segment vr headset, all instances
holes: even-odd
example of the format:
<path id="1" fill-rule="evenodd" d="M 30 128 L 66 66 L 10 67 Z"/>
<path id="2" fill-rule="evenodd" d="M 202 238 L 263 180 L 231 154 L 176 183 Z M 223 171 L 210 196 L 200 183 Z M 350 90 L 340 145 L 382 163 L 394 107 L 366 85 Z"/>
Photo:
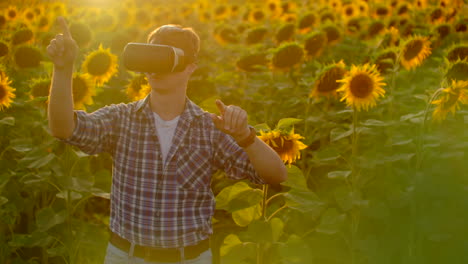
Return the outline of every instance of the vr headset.
<path id="1" fill-rule="evenodd" d="M 155 44 L 137 43 L 128 43 L 125 47 L 123 53 L 123 63 L 126 68 L 131 71 L 140 72 L 165 74 L 169 73 L 182 71 L 186 67 L 184 52 L 183 50 L 172 46 Z"/>

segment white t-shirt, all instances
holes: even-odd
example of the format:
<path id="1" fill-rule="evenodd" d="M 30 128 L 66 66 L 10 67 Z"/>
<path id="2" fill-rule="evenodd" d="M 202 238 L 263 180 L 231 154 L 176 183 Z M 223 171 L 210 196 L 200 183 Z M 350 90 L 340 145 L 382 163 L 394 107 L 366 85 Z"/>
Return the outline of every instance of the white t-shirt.
<path id="1" fill-rule="evenodd" d="M 153 112 L 156 125 L 157 135 L 158 133 L 158 138 L 160 143 L 161 151 L 163 159 L 163 164 L 164 164 L 169 151 L 172 144 L 172 142 L 176 127 L 180 116 L 168 121 L 163 120 L 157 113 Z"/>

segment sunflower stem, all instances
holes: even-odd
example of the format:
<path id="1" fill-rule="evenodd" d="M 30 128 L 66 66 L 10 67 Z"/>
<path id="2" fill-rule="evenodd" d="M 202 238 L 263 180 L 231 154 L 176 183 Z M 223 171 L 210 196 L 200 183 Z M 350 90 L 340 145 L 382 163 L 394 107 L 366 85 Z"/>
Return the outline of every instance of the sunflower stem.
<path id="1" fill-rule="evenodd" d="M 358 112 L 357 108 L 353 104 L 353 130 L 352 143 L 351 164 L 352 168 L 351 169 L 351 192 L 353 195 L 353 200 L 356 192 L 358 178 L 356 166 L 356 161 L 358 153 L 358 128 L 357 130 L 359 120 L 358 119 Z M 356 263 L 354 250 L 355 246 L 357 228 L 359 219 L 359 213 L 358 208 L 354 208 L 350 211 L 351 217 L 351 241 L 350 239 L 351 247 L 351 262 L 352 264 Z"/>

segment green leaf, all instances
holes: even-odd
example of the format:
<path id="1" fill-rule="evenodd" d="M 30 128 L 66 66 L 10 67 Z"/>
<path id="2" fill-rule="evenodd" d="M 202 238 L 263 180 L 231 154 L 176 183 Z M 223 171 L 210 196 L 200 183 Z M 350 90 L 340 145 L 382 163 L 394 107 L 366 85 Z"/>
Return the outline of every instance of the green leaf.
<path id="1" fill-rule="evenodd" d="M 27 152 L 32 150 L 33 146 L 32 139 L 30 138 L 18 138 L 20 139 L 15 139 L 10 141 L 10 145 L 12 149 L 18 152 Z"/>
<path id="2" fill-rule="evenodd" d="M 344 179 L 348 178 L 349 175 L 351 175 L 352 171 L 346 170 L 348 171 L 334 171 L 330 172 L 327 174 L 328 178 L 333 179 Z"/>
<path id="3" fill-rule="evenodd" d="M 374 127 L 381 127 L 388 126 L 389 124 L 385 122 L 378 120 L 373 119 L 369 119 L 367 120 L 363 123 L 362 124 L 363 126 Z"/>
<path id="4" fill-rule="evenodd" d="M 345 214 L 341 214 L 335 209 L 337 208 L 329 208 L 324 214 L 321 219 L 319 226 L 315 230 L 320 233 L 330 234 L 328 235 L 334 234 L 340 231 L 341 226 L 342 226 L 346 219 L 346 215 Z"/>
<path id="5" fill-rule="evenodd" d="M 56 247 L 47 249 L 47 252 L 50 257 L 65 256 L 67 255 L 67 248 L 64 246 L 60 246 Z"/>
<path id="6" fill-rule="evenodd" d="M 233 234 L 230 234 L 226 236 L 220 249 L 220 255 L 223 256 L 227 254 L 232 248 L 238 245 L 242 244 L 242 242 L 237 235 Z"/>
<path id="7" fill-rule="evenodd" d="M 6 117 L 0 120 L 0 125 L 3 125 L 14 126 L 15 122 L 15 118 L 13 117 Z"/>
<path id="8" fill-rule="evenodd" d="M 256 244 L 248 242 L 242 242 L 235 234 L 229 234 L 224 240 L 223 245 L 221 245 L 220 249 L 221 263 L 226 264 L 247 264 L 246 259 L 254 257 L 256 252 Z"/>
<path id="9" fill-rule="evenodd" d="M 309 191 L 306 181 L 306 180 L 301 170 L 297 167 L 293 165 L 291 165 L 291 166 L 287 168 L 288 172 L 288 176 L 287 180 L 281 183 L 282 185 L 290 187 L 296 189 L 305 191 Z"/>
<path id="10" fill-rule="evenodd" d="M 276 126 L 276 129 L 280 129 L 280 130 L 289 128 L 298 123 L 302 122 L 302 119 L 292 118 L 284 118 L 280 120 L 279 120 Z"/>
<path id="11" fill-rule="evenodd" d="M 324 209 L 325 203 L 320 200 L 318 196 L 314 193 L 310 191 L 305 191 L 293 189 L 287 193 L 283 195 L 286 199 L 286 205 L 290 208 L 305 213 L 310 214 L 314 218 L 318 217 L 323 209 Z"/>
<path id="12" fill-rule="evenodd" d="M 256 131 L 267 131 L 271 130 L 269 126 L 265 123 L 260 123 L 262 124 L 258 124 L 253 126 Z"/>
<path id="13" fill-rule="evenodd" d="M 362 204 L 361 196 L 359 192 L 358 191 L 354 192 L 349 188 L 346 186 L 338 186 L 334 191 L 334 193 L 335 199 L 341 210 L 346 211 L 348 211 L 353 208 L 353 206 Z"/>
<path id="14" fill-rule="evenodd" d="M 305 240 L 294 234 L 287 239 L 289 240 L 279 248 L 279 252 L 283 260 L 283 264 L 299 264 L 314 263 L 312 253 Z"/>
<path id="15" fill-rule="evenodd" d="M 262 201 L 263 197 L 263 193 L 261 190 L 250 187 L 246 182 L 240 181 L 233 185 L 227 187 L 222 190 L 216 197 L 216 209 L 225 210 L 232 213 L 236 211 L 251 207 L 258 204 Z"/>
<path id="16" fill-rule="evenodd" d="M 272 229 L 269 223 L 267 222 L 263 219 L 258 219 L 260 220 L 255 220 L 251 222 L 248 226 L 248 229 L 246 234 L 248 235 L 249 241 L 251 241 L 255 243 L 267 243 L 271 242 L 273 238 L 272 233 Z"/>
<path id="17" fill-rule="evenodd" d="M 202 109 L 208 112 L 218 114 L 219 112 L 219 111 L 216 105 L 216 100 L 221 98 L 218 96 L 212 96 L 214 97 L 210 97 L 201 102 L 199 105 Z"/>
<path id="18" fill-rule="evenodd" d="M 408 114 L 400 117 L 400 121 L 405 121 L 410 120 L 415 118 L 419 118 L 423 116 L 424 112 L 424 110 L 421 111 L 417 113 Z"/>
<path id="19" fill-rule="evenodd" d="M 8 245 L 15 248 L 24 247 L 29 247 L 27 248 L 35 247 L 37 246 L 46 248 L 51 242 L 53 240 L 47 233 L 38 231 L 36 231 L 31 234 L 18 234 L 14 233 L 12 238 L 8 243 Z"/>
<path id="20" fill-rule="evenodd" d="M 403 153 L 399 154 L 395 154 L 390 156 L 387 156 L 384 158 L 385 162 L 389 162 L 404 161 L 409 161 L 414 155 L 415 157 L 415 153 Z"/>
<path id="21" fill-rule="evenodd" d="M 276 217 L 270 220 L 270 224 L 272 232 L 272 238 L 273 242 L 277 242 L 283 233 L 284 227 L 284 223 L 280 218 L 276 218 Z"/>
<path id="22" fill-rule="evenodd" d="M 44 156 L 30 163 L 27 167 L 28 168 L 33 169 L 37 169 L 45 166 L 48 164 L 56 157 L 55 154 L 51 153 L 50 153 L 46 156 Z"/>
<path id="23" fill-rule="evenodd" d="M 342 128 L 335 128 L 330 131 L 330 141 L 337 141 L 344 138 L 348 137 L 353 134 L 353 130 L 352 129 L 346 130 Z"/>
<path id="24" fill-rule="evenodd" d="M 58 213 L 57 213 L 50 207 L 45 207 L 40 210 L 36 215 L 36 224 L 38 228 L 39 231 L 46 231 L 56 225 L 63 223 L 66 219 L 67 215 L 67 211 L 63 210 Z"/>
<path id="25" fill-rule="evenodd" d="M 262 213 L 262 209 L 261 204 L 258 204 L 251 207 L 239 210 L 236 211 L 232 213 L 232 217 L 235 223 L 240 226 L 244 227 L 250 224 L 251 222 L 260 218 Z"/>
<path id="26" fill-rule="evenodd" d="M 7 203 L 8 201 L 8 199 L 6 197 L 0 196 L 0 206 L 1 206 Z"/>

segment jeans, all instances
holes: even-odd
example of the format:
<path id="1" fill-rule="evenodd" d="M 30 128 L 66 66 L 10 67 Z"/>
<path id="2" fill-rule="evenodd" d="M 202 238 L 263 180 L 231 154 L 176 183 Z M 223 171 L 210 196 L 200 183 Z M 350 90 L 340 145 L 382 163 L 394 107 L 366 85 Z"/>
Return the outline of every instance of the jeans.
<path id="1" fill-rule="evenodd" d="M 176 263 L 160 262 L 148 262 L 141 258 L 137 257 L 129 257 L 128 253 L 119 249 L 110 243 L 108 243 L 105 260 L 104 259 L 104 264 L 174 264 Z M 210 248 L 208 250 L 202 253 L 196 259 L 185 260 L 185 262 L 181 262 L 179 263 L 192 264 L 212 264 L 212 254 Z"/>

